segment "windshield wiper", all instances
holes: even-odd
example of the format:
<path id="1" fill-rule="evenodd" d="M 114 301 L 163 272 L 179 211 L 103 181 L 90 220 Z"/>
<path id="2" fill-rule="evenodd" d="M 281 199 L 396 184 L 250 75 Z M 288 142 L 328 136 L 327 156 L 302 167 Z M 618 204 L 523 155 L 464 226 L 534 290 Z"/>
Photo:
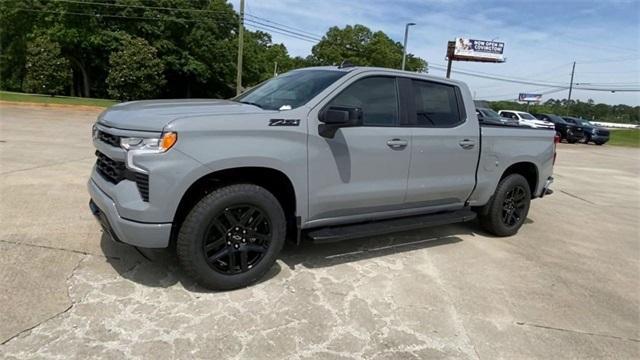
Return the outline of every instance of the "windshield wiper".
<path id="1" fill-rule="evenodd" d="M 259 104 L 253 102 L 243 101 L 237 101 L 244 104 L 252 105 L 261 108 L 259 109 L 264 109 L 262 108 L 264 107 Z"/>

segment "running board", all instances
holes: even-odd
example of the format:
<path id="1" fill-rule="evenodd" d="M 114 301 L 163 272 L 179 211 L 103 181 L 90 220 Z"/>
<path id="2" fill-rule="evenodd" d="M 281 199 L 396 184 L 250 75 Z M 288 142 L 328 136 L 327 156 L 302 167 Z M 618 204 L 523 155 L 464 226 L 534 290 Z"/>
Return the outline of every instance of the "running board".
<path id="1" fill-rule="evenodd" d="M 475 219 L 477 214 L 467 208 L 462 210 L 457 211 L 399 218 L 347 225 L 328 227 L 310 230 L 305 234 L 315 243 L 335 242 L 343 240 L 393 233 L 435 226 L 468 221 Z"/>

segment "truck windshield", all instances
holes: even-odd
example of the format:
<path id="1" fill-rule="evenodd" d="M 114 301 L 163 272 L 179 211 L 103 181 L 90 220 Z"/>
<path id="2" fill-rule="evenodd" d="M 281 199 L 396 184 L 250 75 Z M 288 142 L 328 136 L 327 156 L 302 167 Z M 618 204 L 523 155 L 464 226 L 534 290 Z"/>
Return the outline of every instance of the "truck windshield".
<path id="1" fill-rule="evenodd" d="M 343 71 L 327 70 L 302 70 L 300 71 L 292 71 L 271 79 L 259 85 L 245 93 L 233 99 L 235 101 L 255 105 L 264 109 L 273 110 L 286 110 L 295 108 L 304 105 L 316 95 L 347 73 Z"/>
<path id="2" fill-rule="evenodd" d="M 538 120 L 535 117 L 527 113 L 521 113 L 523 112 L 519 113 L 520 117 L 527 120 Z"/>
<path id="3" fill-rule="evenodd" d="M 501 118 L 501 117 L 498 113 L 491 109 L 481 109 L 478 111 L 482 112 L 485 117 L 491 119 L 495 119 L 500 120 Z"/>

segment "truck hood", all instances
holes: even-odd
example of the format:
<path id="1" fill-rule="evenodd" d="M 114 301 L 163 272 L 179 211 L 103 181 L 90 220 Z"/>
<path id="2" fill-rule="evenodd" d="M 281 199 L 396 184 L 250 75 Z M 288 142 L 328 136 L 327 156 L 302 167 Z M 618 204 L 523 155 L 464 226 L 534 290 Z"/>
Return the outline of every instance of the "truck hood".
<path id="1" fill-rule="evenodd" d="M 178 118 L 200 115 L 225 115 L 258 113 L 266 111 L 256 106 L 225 100 L 195 99 L 174 99 L 170 100 L 151 100 L 126 102 L 115 105 L 104 111 L 98 118 L 99 123 L 106 126 L 122 129 L 145 131 L 161 131 L 170 122 Z"/>

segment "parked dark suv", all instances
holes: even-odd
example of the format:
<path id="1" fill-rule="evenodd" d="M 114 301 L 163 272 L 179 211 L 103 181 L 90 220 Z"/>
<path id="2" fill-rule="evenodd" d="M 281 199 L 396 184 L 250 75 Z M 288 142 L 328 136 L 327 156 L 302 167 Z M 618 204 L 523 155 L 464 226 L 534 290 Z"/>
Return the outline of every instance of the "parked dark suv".
<path id="1" fill-rule="evenodd" d="M 561 140 L 565 140 L 569 143 L 573 144 L 583 139 L 584 135 L 582 125 L 572 124 L 566 121 L 561 117 L 557 115 L 551 114 L 539 114 L 531 113 L 538 119 L 548 121 L 554 123 L 555 127 L 556 133 L 560 136 Z"/>
<path id="2" fill-rule="evenodd" d="M 593 124 L 586 120 L 573 117 L 562 117 L 567 122 L 579 126 L 583 127 L 584 139 L 584 143 L 587 144 L 590 142 L 593 142 L 597 145 L 602 145 L 609 141 L 609 137 L 610 133 L 607 129 L 599 127 Z"/>

